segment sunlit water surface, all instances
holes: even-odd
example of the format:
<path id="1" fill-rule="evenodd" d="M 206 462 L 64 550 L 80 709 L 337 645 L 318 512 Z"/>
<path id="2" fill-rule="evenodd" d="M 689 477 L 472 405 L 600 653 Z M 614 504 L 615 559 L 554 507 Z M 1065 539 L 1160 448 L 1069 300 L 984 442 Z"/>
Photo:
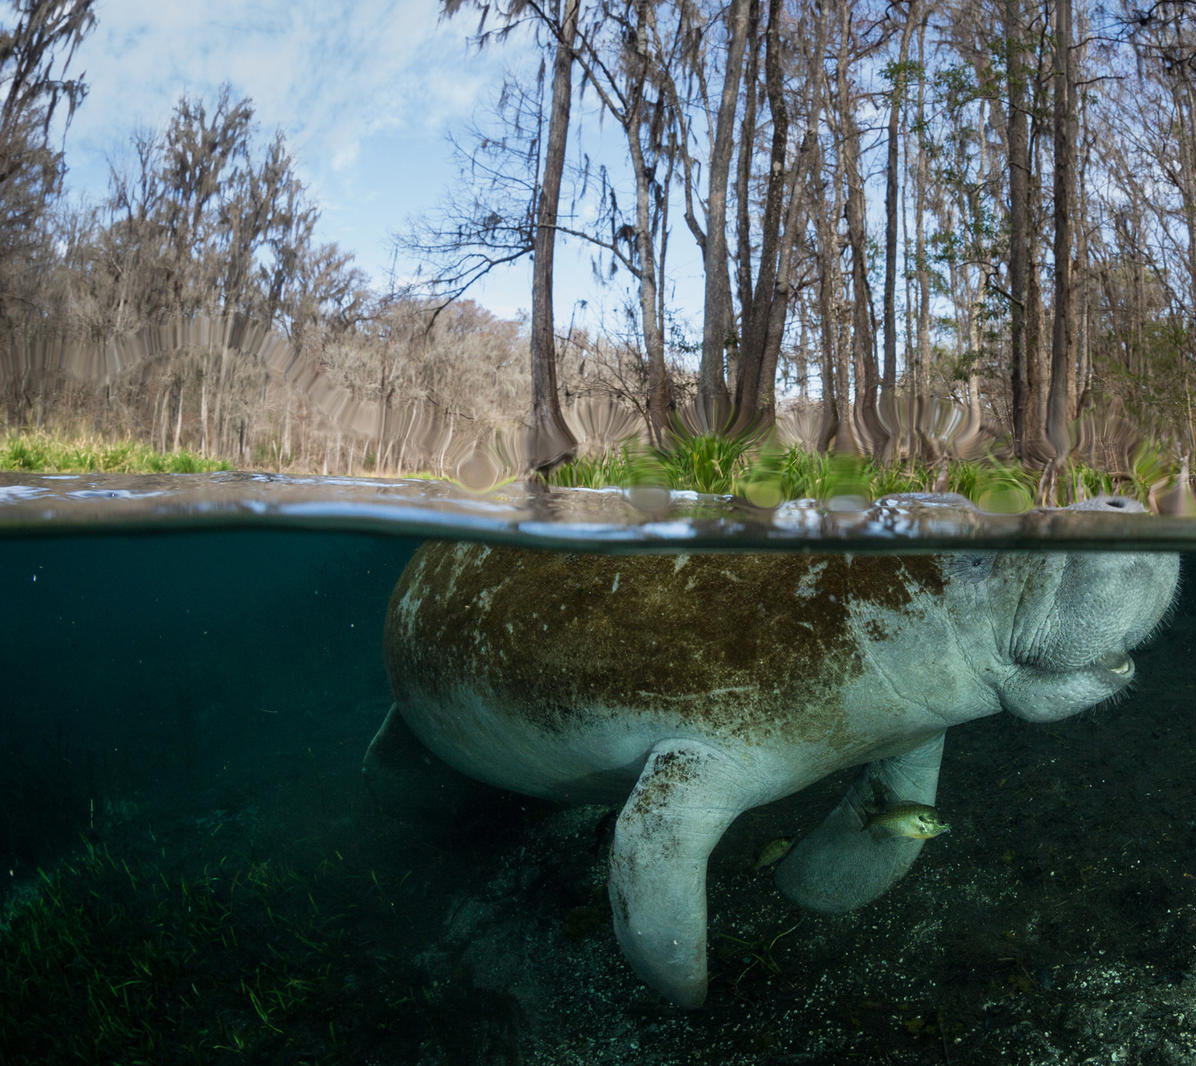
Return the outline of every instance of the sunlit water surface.
<path id="1" fill-rule="evenodd" d="M 0 476 L 0 752 L 0 1062 L 705 1063 L 1043 1063 L 1196 1061 L 1196 784 L 1193 779 L 1196 604 L 1187 588 L 1161 634 L 1135 657 L 1139 678 L 1118 705 L 1045 727 L 997 716 L 951 730 L 938 795 L 953 832 L 929 843 L 909 876 L 880 901 L 847 915 L 801 914 L 752 862 L 762 844 L 810 830 L 844 789 L 843 775 L 739 819 L 713 854 L 709 868 L 711 992 L 701 1012 L 673 1009 L 634 978 L 613 940 L 604 886 L 609 821 L 605 808 L 563 809 L 471 782 L 411 744 L 405 792 L 381 798 L 361 783 L 361 757 L 391 703 L 381 656 L 381 622 L 393 584 L 422 538 L 482 540 L 566 551 L 922 551 L 963 546 L 1196 552 L 1196 528 L 1187 519 L 1068 512 L 994 516 L 906 498 L 869 512 L 854 498 L 769 508 L 657 489 L 544 491 L 515 484 L 482 497 L 443 483 L 252 475 Z"/>

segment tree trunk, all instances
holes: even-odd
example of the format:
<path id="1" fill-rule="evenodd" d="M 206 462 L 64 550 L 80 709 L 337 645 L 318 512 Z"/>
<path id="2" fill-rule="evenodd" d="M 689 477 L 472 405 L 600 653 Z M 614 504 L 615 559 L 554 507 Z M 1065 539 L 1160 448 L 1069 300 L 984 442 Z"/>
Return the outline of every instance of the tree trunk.
<path id="1" fill-rule="evenodd" d="M 928 259 L 925 222 L 928 175 L 927 153 L 919 142 L 916 174 L 917 188 L 915 211 L 916 224 L 915 247 L 915 266 L 918 282 L 919 301 L 914 362 L 909 384 L 912 396 L 910 454 L 930 455 L 926 425 L 928 414 L 928 371 L 930 360 L 930 335 L 931 283 Z M 919 129 L 923 127 L 925 116 L 925 32 L 930 12 L 926 12 L 920 28 L 919 45 L 919 63 L 922 68 L 922 75 L 919 81 L 916 123 Z"/>
<path id="2" fill-rule="evenodd" d="M 533 281 L 530 346 L 532 389 L 532 408 L 527 447 L 527 461 L 531 472 L 543 474 L 575 455 L 576 442 L 561 413 L 557 384 L 553 305 L 553 260 L 559 202 L 571 105 L 573 50 L 577 29 L 579 0 L 564 0 L 565 10 L 554 61 L 548 135 L 537 212 L 533 251 Z"/>
<path id="3" fill-rule="evenodd" d="M 174 429 L 172 447 L 173 452 L 178 452 L 180 449 L 183 420 L 186 376 L 185 371 L 181 371 L 178 378 L 177 412 Z"/>
<path id="4" fill-rule="evenodd" d="M 760 360 L 758 402 L 756 424 L 769 427 L 775 423 L 776 409 L 775 387 L 777 367 L 793 290 L 794 248 L 799 235 L 804 232 L 809 218 L 797 189 L 798 180 L 815 180 L 812 161 L 817 157 L 815 147 L 821 100 L 820 93 L 810 105 L 811 128 L 806 131 L 789 183 L 787 217 L 778 255 L 778 268 L 773 286 L 775 294 L 765 310 L 763 349 Z M 801 389 L 804 394 L 808 386 L 804 371 L 801 377 Z M 806 349 L 802 345 L 799 349 L 804 355 Z"/>
<path id="5" fill-rule="evenodd" d="M 672 386 L 664 359 L 664 337 L 661 320 L 657 317 L 659 306 L 655 249 L 650 222 L 651 190 L 641 153 L 636 151 L 637 145 L 633 149 L 633 164 L 636 168 L 637 222 L 636 236 L 640 273 L 638 288 L 642 328 L 647 360 L 647 405 L 649 426 L 654 441 L 658 446 L 664 444 L 664 433 L 674 406 Z"/>
<path id="6" fill-rule="evenodd" d="M 1191 77 L 1180 74 L 1173 82 L 1170 88 L 1177 118 L 1175 134 L 1177 141 L 1179 164 L 1177 175 L 1187 239 L 1188 306 L 1184 324 L 1187 347 L 1184 363 L 1185 374 L 1193 356 L 1193 344 L 1196 337 L 1196 125 L 1196 94 Z"/>
<path id="7" fill-rule="evenodd" d="M 783 309 L 788 301 L 788 285 L 777 287 L 779 258 L 786 255 L 781 238 L 781 225 L 785 212 L 786 194 L 793 196 L 794 186 L 786 172 L 789 119 L 784 96 L 780 34 L 781 0 L 770 0 L 766 33 L 765 80 L 773 131 L 755 288 L 752 292 L 750 252 L 741 251 L 740 274 L 745 280 L 746 302 L 742 304 L 743 320 L 736 385 L 734 429 L 740 432 L 770 427 L 775 416 L 775 355 L 769 360 L 768 345 L 773 306 L 779 301 Z M 766 377 L 770 361 L 772 378 Z M 755 88 L 749 82 L 749 92 L 754 94 Z M 747 194 L 746 182 L 740 197 Z"/>
<path id="8" fill-rule="evenodd" d="M 838 258 L 837 235 L 833 222 L 834 217 L 827 210 L 818 210 L 815 215 L 818 238 L 818 304 L 820 324 L 821 383 L 822 413 L 817 445 L 819 451 L 827 451 L 838 437 L 841 427 L 847 422 L 840 415 L 840 404 L 844 398 L 837 396 L 836 338 L 837 332 L 835 301 L 838 285 Z M 823 158 L 820 142 L 815 138 L 816 165 L 813 173 L 817 176 L 821 199 L 825 200 L 827 182 L 822 178 Z M 836 211 L 842 204 L 837 193 L 833 198 Z"/>
<path id="9" fill-rule="evenodd" d="M 1028 210 L 1027 248 L 1025 365 L 1027 381 L 1024 456 L 1036 463 L 1044 463 L 1049 460 L 1050 447 L 1045 437 L 1047 395 L 1050 377 L 1044 341 L 1045 314 L 1039 260 L 1042 232 L 1037 211 Z M 1032 105 L 1030 131 L 1030 203 L 1038 202 L 1042 182 L 1042 155 L 1040 131 L 1035 109 Z"/>
<path id="10" fill-rule="evenodd" d="M 1068 425 L 1070 421 L 1071 327 L 1074 296 L 1072 277 L 1072 195 L 1074 179 L 1074 88 L 1071 64 L 1071 0 L 1055 0 L 1054 94 L 1053 109 L 1054 162 L 1054 295 L 1051 373 L 1047 410 L 1047 436 L 1053 452 L 1053 464 L 1056 469 L 1065 459 L 1069 450 Z"/>
<path id="11" fill-rule="evenodd" d="M 917 0 L 911 0 L 899 44 L 898 63 L 894 77 L 888 125 L 886 185 L 885 283 L 883 301 L 884 358 L 882 372 L 883 388 L 891 392 L 896 387 L 896 348 L 897 328 L 895 302 L 897 266 L 898 211 L 899 122 L 905 94 L 910 40 L 917 12 Z"/>
<path id="12" fill-rule="evenodd" d="M 638 290 L 641 324 L 647 361 L 647 422 L 652 440 L 658 446 L 664 445 L 665 433 L 674 405 L 672 385 L 664 359 L 664 310 L 661 280 L 663 276 L 664 242 L 667 235 L 667 217 L 658 221 L 662 239 L 661 261 L 657 261 L 653 222 L 653 183 L 655 167 L 648 164 L 640 138 L 643 120 L 644 86 L 648 74 L 646 46 L 640 43 L 636 69 L 628 93 L 631 104 L 624 118 L 636 189 L 636 251 L 638 263 Z M 641 40 L 650 16 L 649 0 L 637 0 L 637 17 Z M 672 170 L 671 158 L 663 184 L 665 203 L 662 210 L 667 210 L 667 196 Z"/>
<path id="13" fill-rule="evenodd" d="M 709 166 L 707 216 L 707 233 L 704 251 L 705 284 L 703 342 L 698 387 L 699 412 L 709 430 L 722 429 L 726 422 L 729 404 L 723 367 L 726 347 L 731 326 L 731 299 L 726 231 L 727 194 L 730 164 L 737 128 L 736 111 L 748 34 L 749 0 L 733 0 L 727 16 L 728 46 L 725 74 Z"/>
<path id="14" fill-rule="evenodd" d="M 291 420 L 292 400 L 291 391 L 288 387 L 285 392 L 284 401 L 284 417 L 281 441 L 281 451 L 283 456 L 289 456 L 291 453 L 291 443 L 292 437 Z"/>
<path id="15" fill-rule="evenodd" d="M 971 354 L 967 384 L 968 395 L 969 424 L 973 432 L 978 431 L 982 420 L 980 389 L 980 377 L 981 357 L 984 340 L 981 326 L 987 292 L 986 281 L 996 272 L 990 256 L 990 245 L 982 244 L 974 253 L 975 261 L 972 266 L 978 273 L 978 279 L 973 289 L 969 270 L 964 269 L 964 276 L 969 298 L 967 317 L 968 325 L 968 349 Z M 961 209 L 966 210 L 972 219 L 979 219 L 985 209 L 978 193 L 969 191 L 961 200 Z M 990 171 L 987 139 L 981 138 L 977 150 L 979 175 L 987 175 Z M 981 100 L 981 128 L 987 127 L 992 122 L 991 111 L 995 106 L 994 102 Z"/>
<path id="16" fill-rule="evenodd" d="M 836 364 L 834 334 L 834 293 L 833 248 L 827 245 L 833 241 L 833 232 L 828 224 L 820 219 L 819 226 L 820 234 L 818 296 L 819 304 L 821 361 L 820 365 L 822 410 L 817 446 L 819 451 L 827 451 L 837 437 L 842 422 L 836 395 Z"/>
<path id="17" fill-rule="evenodd" d="M 208 415 L 208 406 L 209 376 L 207 372 L 206 359 L 201 365 L 200 428 L 200 453 L 205 457 L 210 457 L 209 444 Z"/>
<path id="18" fill-rule="evenodd" d="M 845 3 L 838 68 L 838 100 L 842 133 L 842 158 L 847 186 L 846 199 L 846 216 L 848 240 L 851 251 L 853 308 L 852 357 L 855 369 L 855 411 L 864 446 L 874 455 L 880 454 L 887 442 L 887 434 L 878 416 L 876 402 L 879 379 L 876 361 L 874 324 L 870 284 L 867 275 L 867 256 L 866 209 L 863 179 L 860 170 L 860 133 L 850 96 L 847 74 L 848 43 L 850 39 L 851 6 Z"/>
<path id="19" fill-rule="evenodd" d="M 751 222 L 754 211 L 754 176 L 752 166 L 757 157 L 756 148 L 758 125 L 758 87 L 760 40 L 759 36 L 760 0 L 749 0 L 747 38 L 743 83 L 745 87 L 743 116 L 738 131 L 738 157 L 736 171 L 736 225 L 737 247 L 735 257 L 739 306 L 743 317 L 740 329 L 740 355 L 743 347 L 743 337 L 747 329 L 747 319 L 752 301 L 752 241 Z M 738 379 L 740 364 L 734 368 Z M 733 368 L 727 366 L 728 375 Z"/>
<path id="20" fill-rule="evenodd" d="M 792 278 L 796 267 L 795 248 L 808 226 L 807 189 L 817 187 L 820 180 L 820 153 L 818 143 L 818 131 L 825 99 L 824 66 L 828 22 L 826 9 L 818 5 L 812 43 L 807 51 L 806 78 L 810 86 L 806 120 L 806 130 L 785 190 L 788 202 L 784 231 L 777 254 L 778 267 L 765 327 L 760 373 L 760 408 L 771 424 L 775 418 L 775 390 L 776 372 L 793 290 Z M 804 396 L 808 388 L 808 377 L 803 368 L 800 380 L 800 389 Z M 806 349 L 803 343 L 799 348 L 804 362 Z"/>
<path id="21" fill-rule="evenodd" d="M 1029 254 L 1029 189 L 1030 165 L 1026 107 L 1025 67 L 1021 55 L 1023 48 L 1022 0 L 1005 0 L 1005 44 L 1008 85 L 1008 128 L 1007 143 L 1010 197 L 1009 206 L 1010 217 L 1009 276 L 1011 313 L 1010 332 L 1010 368 L 1013 444 L 1015 455 L 1022 459 L 1025 455 L 1028 391 L 1026 349 L 1027 273 Z"/>
<path id="22" fill-rule="evenodd" d="M 1078 278 L 1078 298 L 1073 319 L 1075 344 L 1074 368 L 1070 401 L 1070 417 L 1078 419 L 1090 398 L 1093 373 L 1089 327 L 1091 323 L 1093 278 L 1089 262 L 1089 244 L 1085 220 L 1093 218 L 1088 193 L 1089 153 L 1088 110 L 1086 97 L 1080 96 L 1073 108 L 1073 116 L 1078 124 L 1072 126 L 1072 140 L 1078 154 L 1075 176 L 1075 195 L 1078 214 L 1081 223 L 1075 234 L 1074 272 Z M 1088 38 L 1088 26 L 1082 23 L 1077 32 L 1082 40 Z M 1082 67 L 1086 64 L 1082 52 L 1072 60 Z M 1083 152 L 1079 153 L 1080 144 L 1085 146 Z M 1084 135 L 1079 134 L 1082 127 Z"/>

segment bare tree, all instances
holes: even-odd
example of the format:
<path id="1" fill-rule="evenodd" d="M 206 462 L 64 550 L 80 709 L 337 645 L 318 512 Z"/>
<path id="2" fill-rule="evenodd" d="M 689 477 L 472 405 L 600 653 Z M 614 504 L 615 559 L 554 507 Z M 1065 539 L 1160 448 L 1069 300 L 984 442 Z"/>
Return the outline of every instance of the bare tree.
<path id="1" fill-rule="evenodd" d="M 919 16 L 919 0 L 909 0 L 901 30 L 897 56 L 891 69 L 892 89 L 889 110 L 887 137 L 885 217 L 885 276 L 883 301 L 884 357 L 881 382 L 886 390 L 894 390 L 896 385 L 897 320 L 896 315 L 896 283 L 898 252 L 899 127 L 908 76 L 909 50 L 912 33 Z"/>
<path id="2" fill-rule="evenodd" d="M 846 193 L 845 210 L 848 244 L 851 253 L 852 303 L 852 356 L 856 389 L 855 406 L 857 437 L 869 451 L 879 454 L 887 442 L 887 435 L 877 413 L 877 391 L 879 384 L 875 343 L 875 320 L 871 286 L 869 280 L 864 180 L 861 168 L 861 132 L 855 115 L 856 101 L 853 96 L 849 73 L 854 51 L 853 4 L 844 1 L 841 8 L 839 53 L 836 66 L 837 106 Z"/>
<path id="3" fill-rule="evenodd" d="M 1020 456 L 1024 454 L 1027 432 L 1028 385 L 1026 351 L 1027 274 L 1029 267 L 1030 164 L 1027 105 L 1023 0 L 1004 0 L 1004 19 L 1007 107 L 1007 146 L 1010 232 L 1008 262 L 1010 317 L 1010 374 L 1012 394 L 1012 422 L 1014 451 Z"/>
<path id="4" fill-rule="evenodd" d="M 632 275 L 636 282 L 639 324 L 646 364 L 646 408 L 649 431 L 658 445 L 662 445 L 674 406 L 670 376 L 665 361 L 665 303 L 670 187 L 682 152 L 676 77 L 688 61 L 684 51 L 692 37 L 694 11 L 685 3 L 670 7 L 645 0 L 629 0 L 600 8 L 597 19 L 579 34 L 578 60 L 587 86 L 597 93 L 604 109 L 623 129 L 634 185 L 634 211 L 629 217 L 620 209 L 616 191 L 603 170 L 602 217 L 607 224 L 605 234 L 569 229 L 574 234 L 600 246 Z"/>
<path id="5" fill-rule="evenodd" d="M 1072 0 L 1054 0 L 1053 114 L 1054 226 L 1054 297 L 1051 372 L 1048 400 L 1046 432 L 1053 451 L 1051 471 L 1058 469 L 1070 450 L 1068 428 L 1072 415 L 1069 402 L 1071 374 L 1074 291 L 1072 280 L 1075 122 L 1075 79 L 1072 68 Z"/>
<path id="6" fill-rule="evenodd" d="M 533 273 L 530 342 L 532 397 L 526 444 L 529 470 L 543 474 L 574 455 L 576 442 L 560 411 L 553 309 L 554 258 L 557 234 L 561 228 L 560 204 L 573 94 L 573 69 L 576 60 L 581 13 L 580 0 L 512 0 L 494 7 L 478 1 L 483 25 L 493 16 L 498 27 L 478 34 L 480 47 L 494 38 L 504 38 L 528 19 L 535 25 L 552 57 L 552 74 L 546 113 L 538 94 L 533 98 L 517 85 L 504 86 L 504 104 L 513 101 L 514 131 L 526 147 L 521 172 L 535 175 L 532 183 L 511 173 L 511 153 L 505 138 L 481 134 L 477 152 L 470 156 L 470 168 L 482 168 L 487 191 L 521 188 L 524 198 L 497 204 L 484 193 L 463 208 L 451 206 L 446 218 L 419 233 L 402 236 L 398 241 L 444 260 L 430 285 L 444 307 L 499 264 L 511 263 L 531 253 Z M 464 0 L 444 0 L 444 11 L 452 16 L 466 7 Z M 530 112 L 534 119 L 530 132 L 521 125 Z"/>
<path id="7" fill-rule="evenodd" d="M 573 50 L 577 34 L 579 0 L 561 0 L 560 21 L 551 23 L 556 38 L 548 129 L 537 207 L 533 252 L 533 279 L 530 353 L 531 357 L 532 405 L 528 441 L 529 469 L 543 474 L 574 455 L 576 441 L 561 413 L 557 383 L 553 312 L 553 260 L 572 93 Z"/>
<path id="8" fill-rule="evenodd" d="M 93 0 L 20 0 L 5 17 L 0 32 L 0 318 L 11 328 L 30 313 L 38 283 L 37 269 L 29 269 L 47 243 L 46 219 L 60 194 L 64 168 L 61 150 L 53 142 L 52 124 L 65 107 L 65 126 L 87 93 L 83 79 L 67 76 L 77 47 L 94 26 Z"/>
<path id="9" fill-rule="evenodd" d="M 724 364 L 732 323 L 731 289 L 728 268 L 728 246 L 726 228 L 729 175 L 737 123 L 737 109 L 749 32 L 749 0 L 732 0 L 726 15 L 727 46 L 713 143 L 708 165 L 706 224 L 701 242 L 705 272 L 702 352 L 700 368 L 698 401 L 703 416 L 712 429 L 720 429 L 725 425 L 729 407 L 724 370 Z"/>
<path id="10" fill-rule="evenodd" d="M 178 352 L 163 346 L 147 359 L 159 368 L 146 379 L 160 426 L 172 411 L 174 447 L 181 445 L 186 412 L 197 402 L 198 447 L 206 454 L 224 454 L 247 460 L 259 427 L 257 411 L 269 390 L 269 370 L 253 337 L 276 326 L 288 331 L 295 351 L 302 350 L 303 333 L 317 320 L 322 328 L 342 328 L 362 313 L 364 278 L 334 246 L 317 246 L 313 233 L 319 213 L 296 174 L 281 132 L 259 153 L 255 143 L 252 103 L 234 99 L 226 86 L 212 103 L 183 96 L 163 134 L 140 132 L 134 135 L 132 168 L 113 170 L 110 195 L 91 266 L 93 300 L 88 315 L 92 336 L 104 342 L 150 326 L 202 320 L 215 324 L 192 335 L 203 340 Z"/>
<path id="11" fill-rule="evenodd" d="M 806 112 L 808 126 L 792 161 L 788 157 L 791 102 L 785 87 L 782 32 L 783 10 L 780 0 L 769 0 L 764 37 L 764 93 L 772 128 L 764 181 L 764 207 L 759 227 L 755 277 L 752 268 L 752 228 L 748 217 L 751 188 L 751 147 L 759 120 L 756 103 L 755 50 L 748 78 L 748 100 L 742 138 L 737 192 L 739 224 L 737 268 L 740 283 L 741 333 L 737 357 L 733 432 L 770 428 L 776 413 L 775 386 L 778 360 L 793 293 L 796 287 L 794 253 L 799 231 L 805 228 L 807 203 L 798 186 L 810 173 L 824 96 L 822 67 L 827 33 L 825 12 L 821 8 L 815 13 L 808 53 L 792 62 L 802 64 L 808 87 L 807 96 L 798 102 Z M 806 37 L 803 26 L 791 29 L 793 37 Z"/>
<path id="12" fill-rule="evenodd" d="M 915 229 L 914 272 L 917 280 L 918 300 L 917 321 L 912 344 L 907 340 L 907 346 L 911 353 L 911 365 L 907 367 L 907 386 L 910 397 L 908 425 L 910 454 L 930 452 L 928 439 L 921 430 L 929 404 L 927 377 L 930 361 L 930 316 L 932 289 L 926 236 L 927 192 L 929 168 L 927 146 L 924 142 L 926 82 L 926 60 L 925 49 L 929 11 L 922 18 L 918 36 L 919 74 L 914 128 L 917 132 L 915 180 Z"/>

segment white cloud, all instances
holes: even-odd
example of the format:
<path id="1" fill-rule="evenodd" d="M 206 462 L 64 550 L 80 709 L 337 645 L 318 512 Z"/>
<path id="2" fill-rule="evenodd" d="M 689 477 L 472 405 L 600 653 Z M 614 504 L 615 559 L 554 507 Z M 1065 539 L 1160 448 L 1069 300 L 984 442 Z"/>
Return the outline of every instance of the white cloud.
<path id="1" fill-rule="evenodd" d="M 478 23 L 470 12 L 442 23 L 437 0 L 190 0 L 97 0 L 97 27 L 78 51 L 72 72 L 84 74 L 90 93 L 74 119 L 66 141 L 70 188 L 94 201 L 105 195 L 109 158 L 127 159 L 130 134 L 137 128 L 163 129 L 183 91 L 210 100 L 223 82 L 230 82 L 234 98 L 251 97 L 263 138 L 282 128 L 300 174 L 323 211 L 322 237 L 357 253 L 360 264 L 380 280 L 389 257 L 387 236 L 409 216 L 433 208 L 452 172 L 444 132 L 461 126 L 497 87 L 504 65 L 521 45 L 479 52 L 468 42 Z"/>
<path id="2" fill-rule="evenodd" d="M 99 0 L 97 27 L 78 52 L 75 69 L 85 71 L 90 95 L 75 117 L 68 141 L 68 158 L 89 186 L 103 177 L 102 157 L 115 151 L 135 126 L 162 128 L 181 92 L 210 97 L 225 80 L 231 83 L 235 96 L 251 96 L 262 130 L 283 129 L 305 177 L 316 185 L 337 186 L 336 175 L 354 168 L 367 138 L 442 129 L 467 117 L 497 75 L 501 55 L 476 53 L 466 41 L 475 24 L 469 15 L 441 23 L 434 0 L 360 0 L 340 4 L 319 0 L 204 0 L 149 3 L 144 0 Z"/>

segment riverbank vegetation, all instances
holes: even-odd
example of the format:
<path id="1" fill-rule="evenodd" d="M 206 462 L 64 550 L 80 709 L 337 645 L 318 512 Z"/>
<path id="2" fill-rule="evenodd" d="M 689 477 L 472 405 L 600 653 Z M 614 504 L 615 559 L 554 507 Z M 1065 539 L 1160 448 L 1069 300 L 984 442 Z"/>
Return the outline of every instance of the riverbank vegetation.
<path id="1" fill-rule="evenodd" d="M 584 487 L 656 484 L 679 490 L 735 495 L 766 508 L 791 500 L 851 497 L 872 500 L 893 493 L 948 492 L 961 494 L 988 511 L 1014 513 L 1031 508 L 1042 493 L 1042 476 L 1020 464 L 991 457 L 980 461 L 942 460 L 935 464 L 916 461 L 882 464 L 866 456 L 812 452 L 800 447 L 751 447 L 742 440 L 710 436 L 675 441 L 669 450 L 622 449 L 593 460 L 577 460 L 557 468 L 548 476 L 551 484 Z M 1163 461 L 1155 450 L 1141 449 L 1127 470 L 1113 474 L 1076 462 L 1068 464 L 1055 490 L 1067 503 L 1111 492 L 1131 496 L 1158 511 L 1161 496 L 1176 484 L 1178 472 Z"/>
<path id="2" fill-rule="evenodd" d="M 47 473 L 90 472 L 129 473 L 191 473 L 232 469 L 228 461 L 206 458 L 185 449 L 169 452 L 158 452 L 143 442 L 132 439 L 108 440 L 92 436 L 75 438 L 53 435 L 43 430 L 28 433 L 10 434 L 0 441 L 0 470 Z"/>
<path id="3" fill-rule="evenodd" d="M 943 458 L 936 463 L 914 460 L 884 464 L 862 455 L 813 452 L 798 444 L 782 446 L 775 441 L 710 435 L 672 438 L 667 448 L 655 449 L 640 441 L 629 442 L 562 464 L 545 476 L 549 484 L 560 487 L 661 486 L 674 490 L 737 496 L 761 507 L 775 507 L 788 500 L 854 497 L 869 500 L 900 492 L 951 492 L 963 495 L 987 511 L 1012 513 L 1026 510 L 1043 496 L 1043 472 L 993 456 L 971 461 Z M 0 471 L 32 473 L 192 473 L 234 469 L 227 461 L 206 459 L 190 451 L 159 452 L 131 439 L 108 443 L 98 438 L 69 438 L 40 432 L 11 435 L 0 441 Z M 1180 500 L 1169 501 L 1185 478 L 1181 465 L 1168 461 L 1158 448 L 1141 447 L 1125 470 L 1109 471 L 1071 460 L 1054 487 L 1059 502 L 1071 502 L 1110 492 L 1133 497 L 1152 510 L 1178 511 Z M 368 472 L 373 456 L 363 455 L 363 474 Z M 431 476 L 414 470 L 408 476 Z"/>

